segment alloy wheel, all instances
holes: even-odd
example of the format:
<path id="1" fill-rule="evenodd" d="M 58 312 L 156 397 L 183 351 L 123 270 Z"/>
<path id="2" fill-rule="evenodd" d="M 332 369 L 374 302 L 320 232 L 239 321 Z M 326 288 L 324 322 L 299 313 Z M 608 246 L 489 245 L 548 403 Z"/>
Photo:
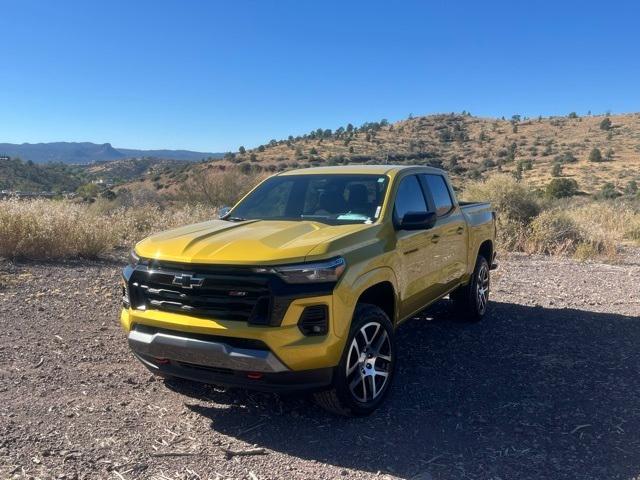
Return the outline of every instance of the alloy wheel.
<path id="1" fill-rule="evenodd" d="M 369 322 L 360 328 L 354 337 L 350 346 L 346 364 L 346 378 L 352 395 L 359 401 L 365 403 L 371 402 L 381 395 L 388 383 L 391 370 L 393 353 L 389 336 L 385 328 L 379 322 Z"/>
<path id="2" fill-rule="evenodd" d="M 476 285 L 477 295 L 477 301 L 478 309 L 480 314 L 484 314 L 488 301 L 490 281 L 488 268 L 483 264 L 478 273 Z"/>

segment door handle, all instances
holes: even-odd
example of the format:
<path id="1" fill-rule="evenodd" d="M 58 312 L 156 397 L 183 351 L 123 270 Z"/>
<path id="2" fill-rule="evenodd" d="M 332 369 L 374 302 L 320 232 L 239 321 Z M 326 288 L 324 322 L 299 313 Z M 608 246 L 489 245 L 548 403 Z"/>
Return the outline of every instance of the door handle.
<path id="1" fill-rule="evenodd" d="M 439 242 L 440 236 L 436 234 L 434 234 L 431 238 L 431 242 L 433 243 L 437 243 Z"/>
<path id="2" fill-rule="evenodd" d="M 456 233 L 460 235 L 463 234 L 464 231 L 464 227 L 461 226 L 457 228 Z"/>

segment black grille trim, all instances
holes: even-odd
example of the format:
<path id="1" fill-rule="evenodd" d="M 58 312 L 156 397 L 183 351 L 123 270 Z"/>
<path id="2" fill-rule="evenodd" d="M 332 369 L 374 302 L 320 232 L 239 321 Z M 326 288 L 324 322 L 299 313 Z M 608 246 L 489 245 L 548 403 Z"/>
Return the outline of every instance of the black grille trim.
<path id="1" fill-rule="evenodd" d="M 183 314 L 208 319 L 245 321 L 253 325 L 279 326 L 293 299 L 331 294 L 335 286 L 333 282 L 314 284 L 288 284 L 274 273 L 256 273 L 252 267 L 197 265 L 154 261 L 147 265 L 127 266 L 125 277 L 128 280 L 131 308 L 142 310 L 157 310 Z M 187 288 L 182 284 L 173 284 L 174 277 L 188 274 L 198 280 L 203 279 L 201 285 L 194 288 Z"/>

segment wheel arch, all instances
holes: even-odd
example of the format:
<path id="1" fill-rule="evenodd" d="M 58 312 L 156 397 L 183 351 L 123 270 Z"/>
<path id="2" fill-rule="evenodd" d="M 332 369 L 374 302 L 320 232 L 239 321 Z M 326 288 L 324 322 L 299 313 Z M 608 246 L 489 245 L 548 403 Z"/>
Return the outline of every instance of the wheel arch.
<path id="1" fill-rule="evenodd" d="M 363 303 L 375 305 L 384 311 L 387 315 L 392 324 L 395 324 L 397 315 L 396 311 L 397 307 L 396 291 L 391 281 L 385 280 L 372 285 L 365 289 L 359 296 L 356 305 Z"/>
<path id="2" fill-rule="evenodd" d="M 481 243 L 479 247 L 476 256 L 476 260 L 479 255 L 481 255 L 484 257 L 489 265 L 491 265 L 493 259 L 494 247 L 492 240 L 486 240 Z"/>

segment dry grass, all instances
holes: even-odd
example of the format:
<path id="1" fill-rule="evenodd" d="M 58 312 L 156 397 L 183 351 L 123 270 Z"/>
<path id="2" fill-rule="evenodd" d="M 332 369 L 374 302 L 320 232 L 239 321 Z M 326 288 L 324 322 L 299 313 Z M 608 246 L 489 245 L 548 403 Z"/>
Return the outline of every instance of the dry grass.
<path id="1" fill-rule="evenodd" d="M 20 201 L 13 199 L 0 201 L 0 256 L 10 258 L 55 259 L 78 257 L 94 258 L 117 247 L 130 246 L 150 234 L 179 226 L 216 218 L 216 207 L 182 202 L 176 205 L 148 203 L 99 200 L 93 204 L 45 200 Z M 461 197 L 467 200 L 490 200 L 498 214 L 499 249 L 556 255 L 571 255 L 584 260 L 593 258 L 614 259 L 622 243 L 640 241 L 640 205 L 636 202 L 619 200 L 597 201 L 582 198 L 551 201 L 539 196 L 526 182 L 518 182 L 510 175 L 494 175 L 485 181 L 468 183 Z M 214 175 L 202 178 L 198 184 L 191 184 L 189 200 L 231 204 L 257 181 L 256 177 L 230 172 L 225 175 Z"/>
<path id="2" fill-rule="evenodd" d="M 216 218 L 214 209 L 197 206 L 187 206 L 171 209 L 162 209 L 158 206 L 146 205 L 135 208 L 99 206 L 62 201 L 40 200 L 22 201 L 11 199 L 0 201 L 0 256 L 8 258 L 51 259 L 72 258 L 76 257 L 93 258 L 119 246 L 129 246 L 151 233 L 207 219 Z"/>
<path id="3" fill-rule="evenodd" d="M 510 175 L 495 175 L 486 181 L 470 182 L 461 196 L 467 200 L 490 200 L 498 215 L 498 237 L 499 247 L 506 250 L 555 255 L 570 255 L 581 260 L 597 258 L 614 261 L 622 244 L 640 241 L 640 208 L 635 202 L 620 200 L 598 201 L 585 198 L 578 198 L 553 201 L 537 196 L 534 190 L 524 182 L 518 182 Z"/>

